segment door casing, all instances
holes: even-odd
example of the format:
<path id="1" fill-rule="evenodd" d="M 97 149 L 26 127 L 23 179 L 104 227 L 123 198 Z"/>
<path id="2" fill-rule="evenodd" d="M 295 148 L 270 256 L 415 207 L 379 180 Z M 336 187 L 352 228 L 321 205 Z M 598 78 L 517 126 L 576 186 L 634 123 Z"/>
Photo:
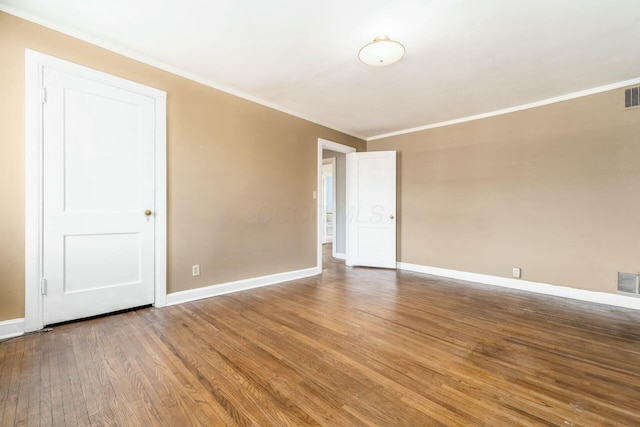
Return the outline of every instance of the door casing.
<path id="1" fill-rule="evenodd" d="M 155 200 L 154 213 L 155 217 L 154 296 L 154 306 L 164 306 L 166 302 L 166 164 L 166 92 L 130 81 L 25 48 L 25 217 L 25 332 L 35 331 L 43 328 L 43 302 L 41 288 L 43 257 L 43 106 L 46 101 L 46 92 L 43 87 L 43 71 L 45 67 L 59 70 L 145 95 L 154 99 L 155 109 Z"/>

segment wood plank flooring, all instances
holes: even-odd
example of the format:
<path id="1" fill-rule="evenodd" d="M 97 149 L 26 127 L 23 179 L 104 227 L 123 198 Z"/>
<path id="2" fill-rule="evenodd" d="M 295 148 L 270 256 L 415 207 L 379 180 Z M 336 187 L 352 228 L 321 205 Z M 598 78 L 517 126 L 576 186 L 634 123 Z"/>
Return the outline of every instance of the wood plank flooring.
<path id="1" fill-rule="evenodd" d="M 0 426 L 73 426 L 96 425 L 139 426 L 466 426 L 640 426 L 640 312 L 537 295 L 406 272 L 346 267 L 325 254 L 325 269 L 321 276 L 160 309 L 151 308 L 57 327 L 51 332 L 28 336 L 0 343 Z"/>

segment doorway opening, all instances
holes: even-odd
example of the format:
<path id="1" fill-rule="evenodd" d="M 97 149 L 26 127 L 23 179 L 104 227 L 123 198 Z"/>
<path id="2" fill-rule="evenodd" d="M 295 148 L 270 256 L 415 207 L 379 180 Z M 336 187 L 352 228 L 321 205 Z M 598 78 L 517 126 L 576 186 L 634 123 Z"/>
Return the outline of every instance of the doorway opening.
<path id="1" fill-rule="evenodd" d="M 343 260 L 346 258 L 346 219 L 347 215 L 346 184 L 347 168 L 346 155 L 356 151 L 355 148 L 318 138 L 318 213 L 317 262 L 318 268 L 322 271 L 323 259 L 323 243 L 327 246 L 332 246 L 330 251 L 325 247 L 325 256 Z M 333 170 L 329 185 L 327 172 L 329 168 L 324 169 L 328 163 Z"/>
<path id="2" fill-rule="evenodd" d="M 336 157 L 330 158 L 323 158 L 322 177 L 322 187 L 319 206 L 321 210 L 320 214 L 323 222 L 322 229 L 322 244 L 333 243 L 335 234 L 336 210 Z M 326 155 L 323 151 L 323 156 Z"/>

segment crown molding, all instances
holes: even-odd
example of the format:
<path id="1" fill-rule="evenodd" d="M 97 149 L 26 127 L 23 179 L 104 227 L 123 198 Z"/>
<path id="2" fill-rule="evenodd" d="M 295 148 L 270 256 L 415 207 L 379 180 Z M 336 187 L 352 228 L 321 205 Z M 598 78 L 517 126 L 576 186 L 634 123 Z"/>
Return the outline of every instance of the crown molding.
<path id="1" fill-rule="evenodd" d="M 625 87 L 640 84 L 640 77 L 633 79 L 622 81 L 601 86 L 560 96 L 504 109 L 494 111 L 436 123 L 383 134 L 378 135 L 367 138 L 367 142 L 431 129 L 453 125 L 497 116 L 525 110 L 539 107 L 583 97 Z"/>
<path id="2" fill-rule="evenodd" d="M 152 59 L 138 53 L 124 49 L 103 40 L 41 18 L 9 6 L 0 5 L 0 10 L 17 17 L 51 29 L 148 65 L 226 93 L 283 113 L 308 121 L 368 142 L 391 137 L 488 118 L 539 107 L 574 99 L 625 87 L 640 84 L 640 77 L 601 86 L 576 92 L 521 105 L 465 117 L 367 137 L 363 135 L 317 120 L 312 117 L 296 112 L 272 102 L 261 99 L 178 68 Z"/>
<path id="3" fill-rule="evenodd" d="M 367 140 L 366 136 L 358 134 L 348 130 L 342 129 L 329 123 L 322 122 L 304 114 L 299 113 L 279 105 L 242 92 L 228 86 L 220 84 L 177 67 L 172 66 L 118 46 L 87 34 L 47 20 L 5 5 L 0 5 L 0 10 L 14 16 L 31 22 L 105 49 L 115 53 L 170 73 L 226 93 L 266 107 L 328 128 L 365 141 Z"/>

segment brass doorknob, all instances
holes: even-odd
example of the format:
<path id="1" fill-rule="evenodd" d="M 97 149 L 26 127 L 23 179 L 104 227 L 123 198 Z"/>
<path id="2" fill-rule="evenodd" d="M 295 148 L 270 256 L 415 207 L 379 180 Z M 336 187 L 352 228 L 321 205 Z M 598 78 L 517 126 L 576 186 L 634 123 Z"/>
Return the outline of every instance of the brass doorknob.
<path id="1" fill-rule="evenodd" d="M 145 213 L 146 216 L 150 216 L 152 213 L 152 211 L 150 210 L 146 210 Z"/>

